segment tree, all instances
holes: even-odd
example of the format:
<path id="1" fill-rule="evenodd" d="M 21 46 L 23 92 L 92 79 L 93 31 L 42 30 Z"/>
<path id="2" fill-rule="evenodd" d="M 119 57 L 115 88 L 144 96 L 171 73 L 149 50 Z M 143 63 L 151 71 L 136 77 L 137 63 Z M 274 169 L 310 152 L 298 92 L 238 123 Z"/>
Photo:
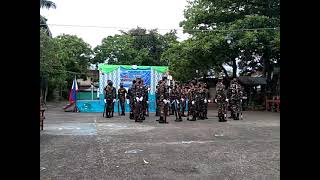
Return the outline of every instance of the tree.
<path id="1" fill-rule="evenodd" d="M 74 72 L 83 73 L 82 78 L 86 78 L 85 72 L 86 73 L 90 64 L 93 53 L 89 44 L 85 42 L 80 38 L 74 35 L 69 35 L 63 34 L 65 35 L 56 36 L 58 37 L 54 38 L 57 44 L 58 48 L 56 52 L 57 57 L 62 65 L 63 65 L 66 71 L 70 71 Z"/>
<path id="2" fill-rule="evenodd" d="M 56 8 L 56 4 L 54 2 L 46 0 L 40 0 L 40 10 L 41 8 L 52 9 L 50 8 L 54 9 Z M 48 35 L 51 36 L 51 33 L 48 26 L 46 22 L 47 22 L 47 19 L 41 15 L 40 16 L 40 28 L 41 28 L 45 29 Z"/>
<path id="3" fill-rule="evenodd" d="M 53 88 L 55 87 L 51 85 L 61 85 L 64 81 L 66 76 L 65 72 L 62 71 L 64 68 L 62 64 L 59 60 L 56 53 L 58 49 L 57 43 L 54 39 L 47 35 L 47 33 L 44 29 L 40 29 L 40 77 L 41 87 L 40 91 L 41 95 L 44 99 L 44 101 L 46 101 L 48 92 L 48 89 L 55 89 Z M 50 93 L 49 96 L 51 95 Z"/>
<path id="4" fill-rule="evenodd" d="M 47 0 L 40 0 L 40 8 L 45 8 L 50 9 L 51 8 L 55 9 L 56 8 L 56 4 L 54 2 Z"/>
<path id="5" fill-rule="evenodd" d="M 241 73 L 249 75 L 257 71 L 262 71 L 268 82 L 270 82 L 272 71 L 274 64 L 279 62 L 280 58 L 279 38 L 280 34 L 278 28 L 280 25 L 280 0 L 256 0 L 252 1 L 230 0 L 195 0 L 191 1 L 184 12 L 185 19 L 180 24 L 186 32 L 192 35 L 193 39 L 205 43 L 208 45 L 208 49 L 211 53 L 210 58 L 214 62 L 210 64 L 223 69 L 223 65 L 230 65 L 233 69 L 233 76 L 236 77 L 236 70 L 240 68 Z M 241 29 L 257 29 L 251 31 Z M 239 60 L 239 64 L 235 63 Z"/>
<path id="6" fill-rule="evenodd" d="M 163 35 L 159 34 L 156 30 L 149 30 L 137 27 L 139 28 L 129 30 L 128 32 L 122 31 L 120 35 L 109 36 L 103 39 L 101 44 L 94 48 L 95 57 L 92 59 L 92 63 L 96 64 L 106 62 L 109 64 L 146 65 L 152 66 L 155 65 L 166 65 L 165 61 L 161 61 L 161 56 L 163 52 L 177 42 L 177 37 L 175 31 L 171 31 Z"/>

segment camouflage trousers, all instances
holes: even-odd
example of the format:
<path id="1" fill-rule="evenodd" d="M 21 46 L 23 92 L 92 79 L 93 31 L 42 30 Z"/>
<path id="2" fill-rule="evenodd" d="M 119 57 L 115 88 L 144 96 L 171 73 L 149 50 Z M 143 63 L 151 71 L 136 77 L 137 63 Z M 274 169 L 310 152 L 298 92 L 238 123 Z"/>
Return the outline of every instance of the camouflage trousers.
<path id="1" fill-rule="evenodd" d="M 121 110 L 124 114 L 125 110 L 125 99 L 124 98 L 120 98 L 119 101 Z M 120 109 L 117 110 L 120 112 Z"/>
<path id="2" fill-rule="evenodd" d="M 241 103 L 240 105 L 241 102 L 237 100 L 231 100 L 230 103 L 230 107 L 232 112 L 235 113 L 239 113 L 241 109 Z"/>
<path id="3" fill-rule="evenodd" d="M 217 103 L 218 107 L 218 113 L 221 114 L 226 114 L 227 111 L 226 110 L 227 104 L 226 103 L 222 101 L 218 101 Z"/>

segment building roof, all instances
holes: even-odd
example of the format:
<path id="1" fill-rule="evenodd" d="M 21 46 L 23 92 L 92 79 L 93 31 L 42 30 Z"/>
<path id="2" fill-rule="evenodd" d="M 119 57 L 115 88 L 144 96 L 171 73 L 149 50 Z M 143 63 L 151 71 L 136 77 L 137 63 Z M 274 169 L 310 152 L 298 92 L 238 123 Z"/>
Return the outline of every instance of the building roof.
<path id="1" fill-rule="evenodd" d="M 266 79 L 267 78 L 261 77 L 257 77 L 241 76 L 243 77 L 239 77 L 239 81 L 244 84 L 247 85 L 265 85 L 267 84 Z"/>

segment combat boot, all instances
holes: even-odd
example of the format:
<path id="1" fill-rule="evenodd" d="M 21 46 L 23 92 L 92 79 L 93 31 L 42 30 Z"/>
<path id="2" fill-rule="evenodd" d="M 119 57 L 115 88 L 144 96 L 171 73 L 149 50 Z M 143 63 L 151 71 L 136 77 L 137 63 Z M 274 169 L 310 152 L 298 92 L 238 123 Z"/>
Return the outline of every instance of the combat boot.
<path id="1" fill-rule="evenodd" d="M 233 120 L 239 120 L 239 113 L 237 113 L 235 119 Z"/>
<path id="2" fill-rule="evenodd" d="M 182 120 L 181 116 L 180 118 L 179 116 L 178 119 L 177 117 L 175 121 L 177 122 L 181 122 Z"/>
<path id="3" fill-rule="evenodd" d="M 164 123 L 164 120 L 162 116 L 160 116 L 159 123 Z"/>
<path id="4" fill-rule="evenodd" d="M 134 116 L 132 112 L 131 111 L 129 117 L 132 121 L 134 118 Z"/>

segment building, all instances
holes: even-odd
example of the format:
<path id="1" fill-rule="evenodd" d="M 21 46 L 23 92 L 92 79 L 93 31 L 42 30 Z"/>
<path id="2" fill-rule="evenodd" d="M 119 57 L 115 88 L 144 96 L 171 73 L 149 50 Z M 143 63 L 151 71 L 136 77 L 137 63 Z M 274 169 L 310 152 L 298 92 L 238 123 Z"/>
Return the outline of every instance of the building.
<path id="1" fill-rule="evenodd" d="M 86 100 L 97 99 L 99 98 L 97 94 L 97 92 L 99 88 L 99 71 L 97 70 L 89 70 L 86 80 L 82 79 L 77 79 L 78 85 L 79 90 L 77 94 L 77 99 L 80 100 Z"/>

